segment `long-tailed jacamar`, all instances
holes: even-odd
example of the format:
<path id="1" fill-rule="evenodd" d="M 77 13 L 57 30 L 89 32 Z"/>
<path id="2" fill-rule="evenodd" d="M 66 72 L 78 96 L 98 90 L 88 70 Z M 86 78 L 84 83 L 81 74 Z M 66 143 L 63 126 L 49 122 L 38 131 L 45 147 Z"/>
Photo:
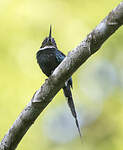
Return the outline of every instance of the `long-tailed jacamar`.
<path id="1" fill-rule="evenodd" d="M 57 49 L 57 47 L 56 43 L 54 39 L 51 35 L 51 25 L 50 28 L 49 37 L 46 37 L 42 43 L 42 44 L 39 50 L 36 55 L 37 61 L 37 62 L 39 65 L 44 74 L 45 74 L 49 77 L 58 65 L 64 60 L 65 56 L 62 52 Z M 77 115 L 74 104 L 71 91 L 72 85 L 72 78 L 69 78 L 64 85 L 63 89 L 65 97 L 67 98 L 67 101 L 73 116 L 75 118 L 76 124 L 77 127 L 81 138 L 81 134 L 79 125 L 77 117 Z"/>

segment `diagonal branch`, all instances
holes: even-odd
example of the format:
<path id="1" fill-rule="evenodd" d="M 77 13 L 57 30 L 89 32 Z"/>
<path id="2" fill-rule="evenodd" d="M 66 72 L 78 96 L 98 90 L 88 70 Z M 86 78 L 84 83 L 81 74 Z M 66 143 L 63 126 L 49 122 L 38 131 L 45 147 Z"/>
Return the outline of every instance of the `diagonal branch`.
<path id="1" fill-rule="evenodd" d="M 103 20 L 101 22 L 77 47 L 71 52 L 68 55 L 61 64 L 57 67 L 53 73 L 45 82 L 41 87 L 34 95 L 29 103 L 21 113 L 1 142 L 0 145 L 0 150 L 14 150 L 17 146 L 21 140 L 22 138 L 39 115 L 51 101 L 52 99 L 62 87 L 64 83 L 89 57 L 98 50 L 105 41 L 106 40 L 123 24 L 123 2 L 121 2 L 116 8 L 112 10 L 107 17 Z"/>

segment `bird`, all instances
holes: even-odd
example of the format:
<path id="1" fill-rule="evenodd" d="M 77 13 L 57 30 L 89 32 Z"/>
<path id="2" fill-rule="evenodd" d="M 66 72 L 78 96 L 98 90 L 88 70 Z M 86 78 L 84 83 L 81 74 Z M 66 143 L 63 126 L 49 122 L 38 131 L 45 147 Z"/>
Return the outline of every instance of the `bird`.
<path id="1" fill-rule="evenodd" d="M 52 34 L 52 28 L 50 24 L 50 29 L 49 36 L 44 39 L 39 50 L 37 51 L 36 55 L 37 63 L 38 63 L 40 68 L 44 74 L 48 77 L 52 74 L 55 69 L 56 68 L 57 68 L 59 64 L 63 61 L 66 56 L 62 52 L 58 50 L 57 45 L 54 39 L 51 34 Z M 72 77 L 70 77 L 65 83 L 63 87 L 63 91 L 65 96 L 67 100 L 68 105 L 75 120 L 76 125 L 81 139 L 81 136 L 82 138 L 80 127 L 78 120 L 76 111 L 72 95 L 71 88 L 73 88 L 72 81 Z"/>

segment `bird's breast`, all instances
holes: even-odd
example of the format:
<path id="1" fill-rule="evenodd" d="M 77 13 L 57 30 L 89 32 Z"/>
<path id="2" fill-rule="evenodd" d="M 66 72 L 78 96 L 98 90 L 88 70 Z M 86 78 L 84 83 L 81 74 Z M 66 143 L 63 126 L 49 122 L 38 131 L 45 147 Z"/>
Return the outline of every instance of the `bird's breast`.
<path id="1" fill-rule="evenodd" d="M 57 61 L 56 63 L 56 58 L 55 51 L 49 51 L 51 52 L 47 51 L 40 51 L 40 49 L 37 53 L 37 61 L 40 67 L 44 73 L 48 76 L 50 76 L 52 72 L 53 70 L 54 72 L 54 70 L 58 65 Z"/>
<path id="2" fill-rule="evenodd" d="M 53 52 L 47 53 L 49 52 L 39 52 L 41 53 L 37 54 L 37 61 L 40 63 L 47 64 L 49 63 L 52 64 L 50 63 L 55 61 L 55 54 Z"/>

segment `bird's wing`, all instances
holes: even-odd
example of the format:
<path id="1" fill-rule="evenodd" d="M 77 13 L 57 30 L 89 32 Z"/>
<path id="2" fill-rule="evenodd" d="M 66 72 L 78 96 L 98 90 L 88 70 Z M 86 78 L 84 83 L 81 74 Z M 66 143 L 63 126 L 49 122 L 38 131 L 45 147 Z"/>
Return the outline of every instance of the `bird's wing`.
<path id="1" fill-rule="evenodd" d="M 62 61 L 63 61 L 66 56 L 60 51 L 58 50 L 56 50 L 56 59 L 59 65 Z"/>
<path id="2" fill-rule="evenodd" d="M 57 50 L 56 53 L 56 58 L 59 63 L 61 63 L 64 59 L 66 57 L 61 51 Z M 70 77 L 67 82 L 67 84 L 69 84 L 71 88 L 73 88 L 72 79 L 72 77 Z"/>

